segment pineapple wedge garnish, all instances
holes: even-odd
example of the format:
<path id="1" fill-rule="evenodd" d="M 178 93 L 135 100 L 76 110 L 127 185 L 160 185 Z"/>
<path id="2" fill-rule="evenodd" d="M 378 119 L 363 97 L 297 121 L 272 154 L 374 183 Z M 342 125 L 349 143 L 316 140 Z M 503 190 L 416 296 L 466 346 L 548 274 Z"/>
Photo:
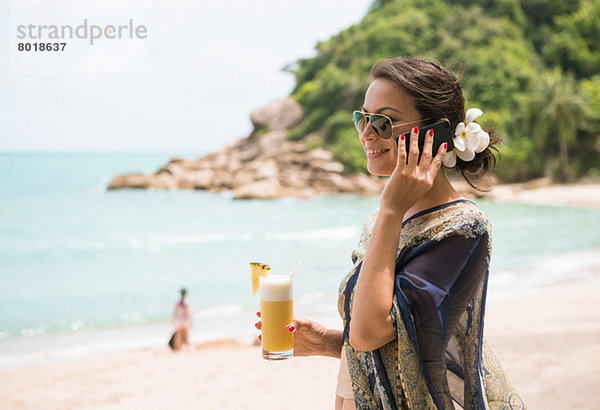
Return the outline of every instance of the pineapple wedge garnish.
<path id="1" fill-rule="evenodd" d="M 252 289 L 252 295 L 257 294 L 259 287 L 259 276 L 267 276 L 270 269 L 269 265 L 256 262 L 250 262 L 251 267 Z"/>

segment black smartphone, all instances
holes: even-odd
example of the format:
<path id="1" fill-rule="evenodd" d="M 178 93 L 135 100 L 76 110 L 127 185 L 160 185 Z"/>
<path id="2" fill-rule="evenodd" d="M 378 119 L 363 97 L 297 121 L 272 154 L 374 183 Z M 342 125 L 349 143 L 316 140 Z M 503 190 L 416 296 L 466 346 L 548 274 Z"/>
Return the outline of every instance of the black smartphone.
<path id="1" fill-rule="evenodd" d="M 420 128 L 418 137 L 419 159 L 423 149 L 426 134 L 430 129 L 434 131 L 434 138 L 432 150 L 432 156 L 436 155 L 439 148 L 444 142 L 448 143 L 447 152 L 449 152 L 454 148 L 453 141 L 454 136 L 451 130 L 449 121 L 443 119 L 442 121 Z M 410 131 L 404 134 L 406 144 L 405 142 L 407 156 L 410 148 L 410 139 L 411 133 Z M 396 135 L 394 138 L 397 146 L 400 135 Z"/>

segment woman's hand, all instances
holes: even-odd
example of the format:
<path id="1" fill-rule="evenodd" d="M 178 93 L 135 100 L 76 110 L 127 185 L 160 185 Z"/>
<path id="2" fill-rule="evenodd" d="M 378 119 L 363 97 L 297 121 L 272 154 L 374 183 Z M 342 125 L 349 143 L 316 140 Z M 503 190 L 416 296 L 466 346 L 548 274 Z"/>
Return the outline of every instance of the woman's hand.
<path id="1" fill-rule="evenodd" d="M 430 189 L 441 166 L 447 147 L 447 142 L 439 147 L 437 155 L 432 158 L 433 130 L 429 130 L 426 135 L 422 154 L 419 161 L 418 134 L 418 128 L 414 127 L 411 132 L 409 152 L 407 156 L 405 146 L 406 142 L 402 134 L 398 141 L 397 159 L 396 166 L 387 183 L 381 196 L 381 209 L 395 213 L 401 218 L 410 207 Z"/>
<path id="2" fill-rule="evenodd" d="M 294 318 L 292 322 L 286 327 L 288 331 L 294 334 L 294 356 L 312 356 L 317 355 L 335 357 L 339 358 L 342 345 L 342 332 L 339 330 L 328 329 L 319 323 L 306 319 Z M 261 322 L 260 320 L 254 324 L 257 329 L 261 329 Z M 259 311 L 256 316 L 261 316 Z"/>

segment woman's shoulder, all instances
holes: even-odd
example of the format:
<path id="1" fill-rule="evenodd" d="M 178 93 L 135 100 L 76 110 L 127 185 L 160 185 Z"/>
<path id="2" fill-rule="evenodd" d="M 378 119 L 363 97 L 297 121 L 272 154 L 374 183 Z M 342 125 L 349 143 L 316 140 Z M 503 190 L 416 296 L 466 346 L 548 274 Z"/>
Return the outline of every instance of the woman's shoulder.
<path id="1" fill-rule="evenodd" d="M 359 244 L 367 242 L 370 237 L 378 215 L 379 211 L 379 209 L 377 209 L 377 210 L 367 217 L 363 224 L 363 226 L 360 241 L 359 239 Z"/>
<path id="2" fill-rule="evenodd" d="M 469 200 L 460 200 L 449 206 L 440 213 L 439 218 L 439 230 L 445 235 L 478 236 L 491 233 L 491 223 L 486 213 L 473 202 Z"/>
<path id="3" fill-rule="evenodd" d="M 357 248 L 354 249 L 351 255 L 352 262 L 354 264 L 363 257 L 369 240 L 378 214 L 378 210 L 366 218 L 365 222 L 364 222 L 360 238 L 358 244 Z"/>
<path id="4" fill-rule="evenodd" d="M 474 202 L 465 199 L 461 199 L 444 204 L 430 209 L 406 221 L 403 229 L 408 237 L 418 236 L 419 237 L 424 236 L 433 239 L 439 240 L 447 237 L 459 235 L 466 237 L 472 237 L 491 234 L 491 224 L 485 212 L 478 207 Z"/>

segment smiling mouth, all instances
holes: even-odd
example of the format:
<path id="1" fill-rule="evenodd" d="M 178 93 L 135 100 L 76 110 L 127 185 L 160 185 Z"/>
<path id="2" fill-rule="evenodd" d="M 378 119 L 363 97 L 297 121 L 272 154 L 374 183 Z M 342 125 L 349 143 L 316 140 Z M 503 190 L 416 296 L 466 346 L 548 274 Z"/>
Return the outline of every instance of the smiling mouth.
<path id="1" fill-rule="evenodd" d="M 367 150 L 367 154 L 371 155 L 378 154 L 390 151 L 390 149 L 379 149 L 377 150 Z"/>

